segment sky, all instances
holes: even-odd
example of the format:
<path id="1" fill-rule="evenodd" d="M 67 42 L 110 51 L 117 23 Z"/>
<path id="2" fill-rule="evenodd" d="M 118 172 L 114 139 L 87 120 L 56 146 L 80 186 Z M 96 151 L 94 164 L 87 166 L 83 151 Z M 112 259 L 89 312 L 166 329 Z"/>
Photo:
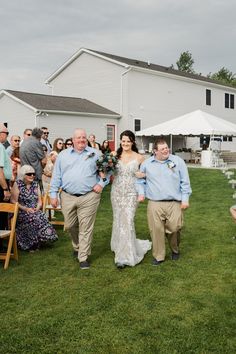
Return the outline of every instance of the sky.
<path id="1" fill-rule="evenodd" d="M 236 7 L 236 0 L 88 0 L 0 0 L 0 89 L 9 89 L 29 92 L 50 93 L 50 89 L 44 84 L 46 79 L 82 47 L 88 48 L 126 57 L 133 59 L 138 59 L 165 66 L 175 65 L 182 52 L 189 51 L 194 59 L 194 70 L 203 75 L 216 72 L 224 67 L 236 74 L 236 23 L 235 19 Z"/>

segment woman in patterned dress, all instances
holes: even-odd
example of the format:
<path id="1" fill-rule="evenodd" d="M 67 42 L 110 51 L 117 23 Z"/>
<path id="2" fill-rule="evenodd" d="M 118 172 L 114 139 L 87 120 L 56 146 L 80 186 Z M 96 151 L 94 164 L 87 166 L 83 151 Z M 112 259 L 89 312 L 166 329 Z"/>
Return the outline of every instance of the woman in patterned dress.
<path id="1" fill-rule="evenodd" d="M 11 191 L 11 203 L 19 202 L 19 212 L 17 221 L 16 232 L 17 244 L 20 249 L 28 251 L 33 251 L 39 248 L 43 244 L 54 242 L 58 239 L 56 232 L 53 227 L 49 222 L 45 214 L 40 210 L 42 206 L 42 200 L 40 190 L 38 184 L 35 180 L 35 172 L 32 166 L 25 165 L 20 168 L 18 178 L 14 184 Z"/>

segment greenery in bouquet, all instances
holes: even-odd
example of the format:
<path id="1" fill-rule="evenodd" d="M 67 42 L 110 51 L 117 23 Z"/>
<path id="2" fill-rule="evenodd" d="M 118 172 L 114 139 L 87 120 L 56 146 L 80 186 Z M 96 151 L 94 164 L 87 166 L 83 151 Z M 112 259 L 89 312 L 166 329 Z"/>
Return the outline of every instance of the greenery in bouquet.
<path id="1" fill-rule="evenodd" d="M 118 160 L 115 155 L 109 154 L 104 154 L 99 157 L 99 158 L 96 162 L 98 171 L 103 173 L 105 174 L 110 171 L 114 171 L 118 162 Z"/>

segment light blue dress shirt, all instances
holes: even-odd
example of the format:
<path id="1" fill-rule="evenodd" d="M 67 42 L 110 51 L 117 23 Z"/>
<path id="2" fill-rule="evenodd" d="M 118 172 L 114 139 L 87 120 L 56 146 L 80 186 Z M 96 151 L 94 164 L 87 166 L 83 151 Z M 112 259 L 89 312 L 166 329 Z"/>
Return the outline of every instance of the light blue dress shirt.
<path id="1" fill-rule="evenodd" d="M 10 145 L 9 145 L 6 150 L 7 153 L 10 158 L 13 152 L 13 147 Z"/>
<path id="2" fill-rule="evenodd" d="M 165 200 L 175 200 L 184 202 L 188 202 L 190 194 L 192 193 L 187 167 L 185 163 L 182 159 L 177 156 L 170 154 L 168 159 L 164 161 L 159 161 L 153 156 L 144 161 L 140 167 L 140 171 L 145 173 L 146 177 L 145 179 L 138 179 L 136 183 L 137 189 L 139 195 L 144 195 L 150 200 L 156 201 Z"/>
<path id="3" fill-rule="evenodd" d="M 99 158 L 100 154 L 98 150 L 87 146 L 82 152 L 78 152 L 73 148 L 69 148 L 61 152 L 58 156 L 56 160 L 50 185 L 50 194 L 51 198 L 57 198 L 57 193 L 60 188 L 70 194 L 85 194 L 91 191 L 97 183 L 103 187 L 108 184 L 108 181 L 104 181 L 98 176 L 96 162 Z"/>
<path id="4" fill-rule="evenodd" d="M 3 144 L 0 143 L 0 167 L 3 168 L 3 171 L 5 179 L 10 180 L 12 176 L 12 168 L 11 161 L 3 145 Z"/>

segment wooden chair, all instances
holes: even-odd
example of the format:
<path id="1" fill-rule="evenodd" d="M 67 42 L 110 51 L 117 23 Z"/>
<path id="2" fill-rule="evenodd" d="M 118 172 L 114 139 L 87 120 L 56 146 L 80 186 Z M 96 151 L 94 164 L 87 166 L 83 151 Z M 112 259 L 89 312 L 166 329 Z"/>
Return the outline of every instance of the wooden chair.
<path id="1" fill-rule="evenodd" d="M 14 215 L 13 216 L 9 222 L 9 230 L 0 230 L 0 238 L 2 239 L 6 239 L 8 240 L 6 252 L 1 252 L 0 255 L 0 260 L 4 260 L 4 267 L 5 271 L 8 268 L 9 264 L 10 258 L 14 259 L 18 261 L 18 255 L 15 230 L 18 213 L 18 203 L 13 204 L 11 203 L 0 203 L 0 212 L 12 213 Z"/>
<path id="2" fill-rule="evenodd" d="M 57 208 L 52 207 L 51 203 L 50 205 L 50 200 L 49 191 L 46 191 L 43 197 L 43 212 L 47 214 L 48 212 L 48 218 L 49 222 L 53 225 L 60 225 L 64 227 L 64 231 L 65 230 L 64 219 L 62 220 L 53 220 L 52 217 L 52 210 L 61 212 L 61 208 L 60 204 Z"/>

